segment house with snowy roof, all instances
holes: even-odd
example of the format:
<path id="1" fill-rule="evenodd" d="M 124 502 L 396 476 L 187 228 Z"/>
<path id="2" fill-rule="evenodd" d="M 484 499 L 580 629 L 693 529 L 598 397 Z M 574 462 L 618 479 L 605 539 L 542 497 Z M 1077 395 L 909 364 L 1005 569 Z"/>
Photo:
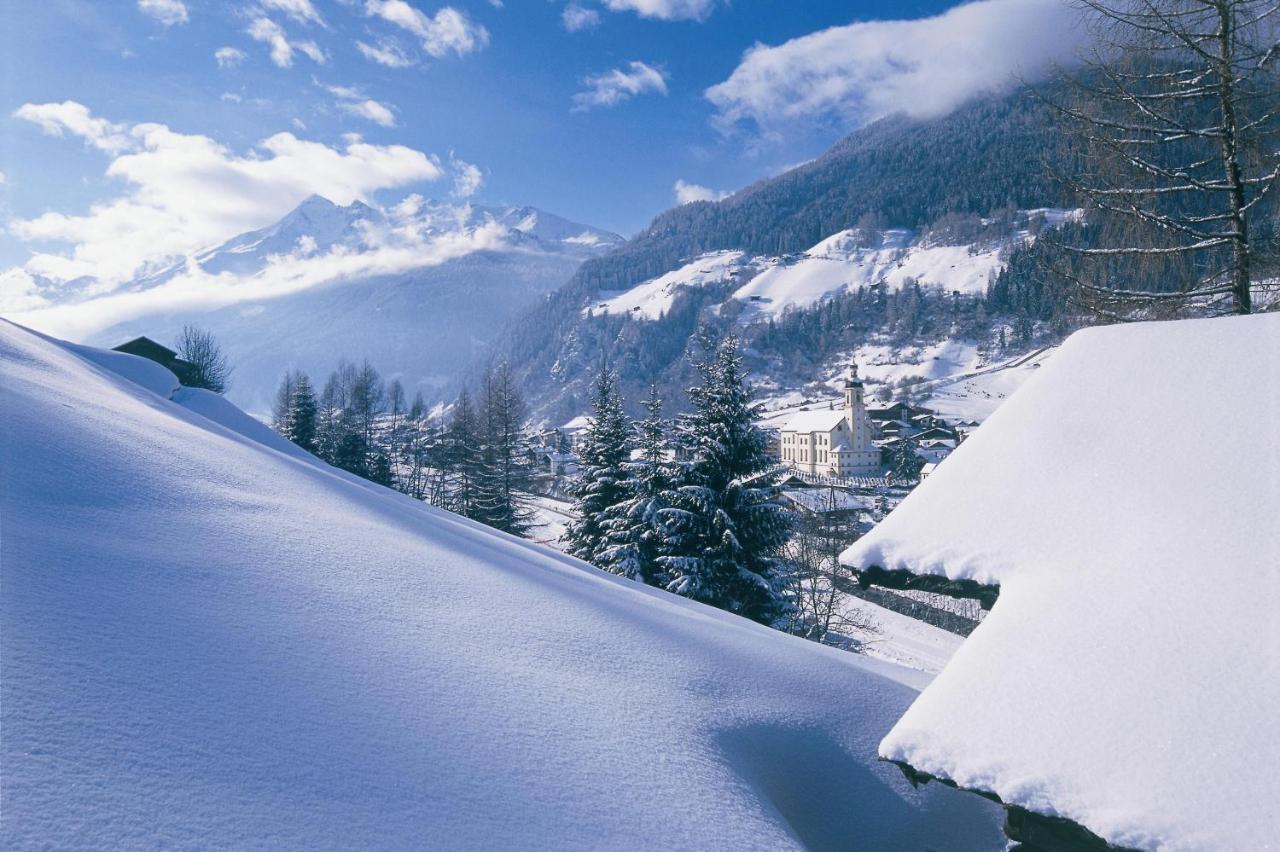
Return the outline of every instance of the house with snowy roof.
<path id="1" fill-rule="evenodd" d="M 880 743 L 880 756 L 901 766 L 914 783 L 938 780 L 1004 803 L 1009 837 L 1037 849 L 1245 850 L 1272 848 L 1280 836 L 1280 808 L 1273 784 L 1250 777 L 1248 769 L 1280 766 L 1280 738 L 1273 734 L 1280 701 L 1280 623 L 1273 614 L 1280 584 L 1280 440 L 1254 454 L 1254 423 L 1280 423 L 1280 313 L 1250 316 L 1119 325 L 1078 331 L 887 518 L 840 557 L 865 583 L 987 598 L 989 615 Z"/>
<path id="2" fill-rule="evenodd" d="M 880 452 L 874 443 L 875 429 L 867 413 L 864 397 L 864 387 L 853 364 L 844 384 L 844 405 L 839 409 L 800 411 L 779 430 L 779 456 L 782 462 L 807 473 L 842 477 L 876 475 L 880 466 Z"/>

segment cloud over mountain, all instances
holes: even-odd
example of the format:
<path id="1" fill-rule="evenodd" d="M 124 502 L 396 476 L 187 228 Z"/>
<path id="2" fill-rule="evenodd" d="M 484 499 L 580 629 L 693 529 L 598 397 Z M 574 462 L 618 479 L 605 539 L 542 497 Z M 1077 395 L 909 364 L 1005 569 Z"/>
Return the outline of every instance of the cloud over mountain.
<path id="1" fill-rule="evenodd" d="M 1000 91 L 1020 79 L 1037 79 L 1056 63 L 1071 61 L 1083 40 L 1076 13 L 1065 0 L 977 0 L 929 18 L 862 22 L 833 27 L 773 46 L 758 43 L 747 51 L 728 79 L 706 90 L 706 96 L 718 109 L 717 123 L 726 130 L 745 125 L 769 134 L 793 122 L 829 122 L 852 127 L 901 110 L 919 118 L 943 114 L 978 94 Z"/>
<path id="2" fill-rule="evenodd" d="M 13 114 L 55 135 L 73 134 L 113 157 L 104 174 L 126 184 L 122 193 L 92 205 L 86 214 L 52 213 L 9 222 L 9 232 L 20 239 L 43 244 L 26 263 L 27 271 L 59 282 L 91 277 L 97 289 L 108 290 L 153 265 L 276 220 L 312 194 L 321 194 L 343 205 L 375 191 L 439 179 L 443 173 L 435 157 L 402 145 L 372 145 L 350 135 L 342 148 L 302 139 L 288 132 L 274 134 L 247 152 L 236 152 L 205 135 L 179 133 L 162 124 L 121 124 L 93 116 L 85 105 L 69 101 L 61 104 L 25 104 Z"/>

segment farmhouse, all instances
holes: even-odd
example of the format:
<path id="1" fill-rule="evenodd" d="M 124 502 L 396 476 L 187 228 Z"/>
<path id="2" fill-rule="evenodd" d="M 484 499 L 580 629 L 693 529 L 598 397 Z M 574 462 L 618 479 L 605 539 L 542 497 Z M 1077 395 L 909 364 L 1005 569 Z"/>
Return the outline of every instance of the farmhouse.
<path id="1" fill-rule="evenodd" d="M 804 472 L 842 477 L 877 474 L 880 466 L 880 451 L 873 442 L 875 433 L 865 405 L 863 384 L 858 377 L 855 363 L 844 384 L 844 407 L 839 409 L 798 412 L 780 431 L 779 454 L 782 461 Z"/>
<path id="2" fill-rule="evenodd" d="M 195 365 L 178 357 L 176 352 L 144 336 L 140 336 L 115 347 L 113 350 L 149 359 L 167 368 L 175 374 L 181 384 L 191 386 L 198 383 L 197 369 Z"/>

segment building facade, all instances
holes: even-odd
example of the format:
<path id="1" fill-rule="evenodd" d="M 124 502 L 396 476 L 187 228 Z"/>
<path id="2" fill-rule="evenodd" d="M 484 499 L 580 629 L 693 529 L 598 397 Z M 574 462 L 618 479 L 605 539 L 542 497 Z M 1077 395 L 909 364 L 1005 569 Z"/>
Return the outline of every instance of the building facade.
<path id="1" fill-rule="evenodd" d="M 865 405 L 863 384 L 859 378 L 855 364 L 844 384 L 844 407 L 837 409 L 798 412 L 782 429 L 780 435 L 779 454 L 782 461 L 806 473 L 841 477 L 875 475 L 880 470 L 880 453 L 873 441 L 875 433 Z"/>

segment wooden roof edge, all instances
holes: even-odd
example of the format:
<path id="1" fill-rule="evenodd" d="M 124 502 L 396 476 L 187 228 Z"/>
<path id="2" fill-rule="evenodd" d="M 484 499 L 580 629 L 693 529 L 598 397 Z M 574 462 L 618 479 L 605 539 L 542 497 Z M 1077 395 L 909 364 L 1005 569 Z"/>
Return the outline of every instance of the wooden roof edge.
<path id="1" fill-rule="evenodd" d="M 928 574 L 916 574 L 907 570 L 888 570 L 873 564 L 856 571 L 859 584 L 864 588 L 873 585 L 891 589 L 925 591 L 957 598 L 978 600 L 983 609 L 990 610 L 999 597 L 999 586 L 983 584 L 967 579 L 953 580 L 940 575 Z"/>
<path id="2" fill-rule="evenodd" d="M 951 779 L 919 770 L 904 761 L 879 758 L 899 768 L 913 788 L 936 782 L 964 792 L 981 796 L 1002 806 L 1006 813 L 1004 832 L 1009 839 L 1023 845 L 1013 848 L 1059 852 L 1139 852 L 1131 848 L 1114 846 L 1082 824 L 1062 816 L 1039 813 L 1021 806 L 1008 804 L 997 794 L 989 790 L 962 786 Z"/>

